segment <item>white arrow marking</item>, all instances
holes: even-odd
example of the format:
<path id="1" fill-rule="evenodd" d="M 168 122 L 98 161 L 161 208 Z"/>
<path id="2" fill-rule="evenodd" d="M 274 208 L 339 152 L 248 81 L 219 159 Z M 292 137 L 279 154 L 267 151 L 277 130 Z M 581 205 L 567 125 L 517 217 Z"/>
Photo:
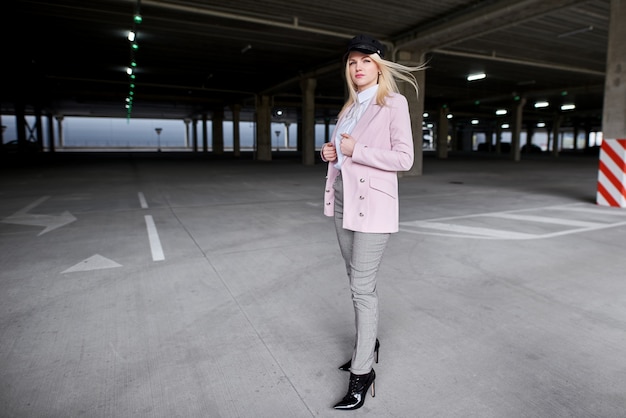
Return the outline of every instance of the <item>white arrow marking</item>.
<path id="1" fill-rule="evenodd" d="M 113 268 L 122 266 L 119 263 L 97 254 L 92 256 L 63 271 L 62 273 L 66 273 L 82 271 L 87 271 L 99 269 Z"/>
<path id="2" fill-rule="evenodd" d="M 6 223 L 36 226 L 43 226 L 46 228 L 37 235 L 39 236 L 77 220 L 70 212 L 66 211 L 59 215 L 34 214 L 28 213 L 31 210 L 49 198 L 49 196 L 44 196 L 31 204 L 11 215 L 3 219 L 2 222 Z"/>

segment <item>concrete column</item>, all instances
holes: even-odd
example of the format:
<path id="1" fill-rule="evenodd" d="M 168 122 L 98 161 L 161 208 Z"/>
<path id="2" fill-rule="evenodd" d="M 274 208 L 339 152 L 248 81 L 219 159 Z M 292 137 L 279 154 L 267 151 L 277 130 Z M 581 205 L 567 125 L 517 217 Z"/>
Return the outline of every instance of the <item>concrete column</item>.
<path id="1" fill-rule="evenodd" d="M 330 117 L 326 116 L 324 119 L 325 130 L 324 131 L 325 136 L 324 137 L 324 143 L 330 142 Z"/>
<path id="2" fill-rule="evenodd" d="M 526 147 L 529 153 L 533 142 L 533 138 L 535 129 L 534 125 L 531 123 L 527 123 L 526 128 L 527 135 L 526 140 Z"/>
<path id="3" fill-rule="evenodd" d="M 589 142 L 589 141 L 591 138 L 591 124 L 589 123 L 585 123 L 585 151 L 587 151 L 591 145 Z"/>
<path id="4" fill-rule="evenodd" d="M 462 151 L 471 151 L 472 147 L 473 137 L 474 133 L 471 125 L 459 124 L 457 131 L 457 150 Z"/>
<path id="5" fill-rule="evenodd" d="M 626 38 L 626 25 L 624 25 L 626 18 L 626 2 L 621 0 L 611 0 L 611 7 L 607 56 L 607 67 L 605 82 L 603 114 L 603 135 L 605 139 L 626 138 L 626 48 L 624 48 L 624 41 Z"/>
<path id="6" fill-rule="evenodd" d="M 195 117 L 192 121 L 192 148 L 194 153 L 198 153 L 198 140 L 197 123 L 198 121 Z"/>
<path id="7" fill-rule="evenodd" d="M 457 127 L 453 120 L 451 119 L 446 119 L 448 120 L 449 130 L 448 130 L 450 138 L 449 143 L 449 148 L 448 146 L 449 151 L 457 151 L 459 150 L 458 145 L 458 141 L 457 143 L 458 137 Z"/>
<path id="8" fill-rule="evenodd" d="M 553 121 L 552 130 L 552 155 L 558 158 L 560 150 L 560 129 L 562 121 L 562 115 L 556 114 Z"/>
<path id="9" fill-rule="evenodd" d="M 290 125 L 289 121 L 284 123 L 285 127 L 285 131 L 284 129 L 285 137 L 285 148 L 288 149 L 289 149 L 290 145 L 289 136 L 289 129 Z"/>
<path id="10" fill-rule="evenodd" d="M 552 146 L 552 131 L 551 127 L 552 123 L 547 121 L 545 126 L 547 139 L 546 144 L 546 152 L 551 152 Z"/>
<path id="11" fill-rule="evenodd" d="M 184 118 L 185 127 L 184 146 L 186 148 L 190 147 L 189 146 L 189 140 L 190 128 L 189 123 L 190 125 L 191 120 L 186 118 L 185 120 Z"/>
<path id="12" fill-rule="evenodd" d="M 62 116 L 56 116 L 55 118 L 57 122 L 57 128 L 59 145 L 62 149 L 64 146 L 63 124 L 63 122 L 62 124 L 64 117 Z"/>
<path id="13" fill-rule="evenodd" d="M 36 139 L 37 145 L 39 150 L 42 151 L 44 147 L 43 140 L 43 131 L 42 114 L 40 106 L 36 106 L 35 111 L 35 121 Z"/>
<path id="14" fill-rule="evenodd" d="M 447 116 L 450 110 L 445 106 L 438 110 L 439 111 L 437 127 L 436 142 L 437 143 L 436 148 L 437 158 L 442 159 L 447 159 L 448 155 L 448 129 L 449 129 Z"/>
<path id="15" fill-rule="evenodd" d="M 27 138 L 27 124 L 25 114 L 25 107 L 22 103 L 18 103 L 15 107 L 15 115 L 17 134 L 17 149 L 18 153 L 25 151 Z"/>
<path id="16" fill-rule="evenodd" d="M 296 148 L 298 151 L 302 151 L 302 145 L 303 130 L 302 115 L 302 110 L 301 108 L 297 108 L 297 131 L 296 144 Z"/>
<path id="17" fill-rule="evenodd" d="M 302 107 L 302 161 L 304 165 L 314 165 L 315 161 L 315 97 L 316 79 L 312 78 L 306 78 L 301 81 L 300 86 L 303 94 Z"/>
<path id="18" fill-rule="evenodd" d="M 493 148 L 493 131 L 491 128 L 487 128 L 485 133 L 485 137 L 487 152 L 492 152 Z"/>
<path id="19" fill-rule="evenodd" d="M 257 159 L 263 161 L 271 161 L 272 157 L 271 150 L 271 120 L 270 97 L 266 95 L 261 95 L 258 99 L 256 107 L 256 130 L 257 142 L 256 147 L 257 155 Z"/>
<path id="20" fill-rule="evenodd" d="M 28 140 L 27 133 L 28 130 L 24 107 L 15 108 L 16 113 L 15 118 L 16 118 L 17 138 L 17 152 L 20 153 L 26 151 L 26 141 Z"/>
<path id="21" fill-rule="evenodd" d="M 624 39 L 626 39 L 626 1 L 620 0 L 611 0 L 611 8 L 609 30 L 603 113 L 603 139 L 600 155 L 600 166 L 598 176 L 597 204 L 606 206 L 626 208 L 626 65 L 626 48 L 624 48 Z"/>
<path id="22" fill-rule="evenodd" d="M 48 136 L 49 142 L 49 151 L 54 153 L 55 149 L 55 143 L 54 126 L 53 119 L 52 115 L 48 114 L 47 119 Z"/>
<path id="23" fill-rule="evenodd" d="M 212 149 L 214 154 L 218 155 L 222 155 L 224 151 L 224 135 L 223 128 L 224 112 L 223 108 L 213 110 L 212 125 Z"/>
<path id="24" fill-rule="evenodd" d="M 514 161 L 519 162 L 521 158 L 520 154 L 521 138 L 521 131 L 523 116 L 523 107 L 525 106 L 526 100 L 525 98 L 521 98 L 519 102 L 516 103 L 514 108 L 512 133 L 511 146 L 511 157 Z"/>
<path id="25" fill-rule="evenodd" d="M 209 152 L 208 151 L 208 136 L 207 119 L 207 115 L 206 113 L 202 115 L 202 151 L 205 153 Z"/>
<path id="26" fill-rule="evenodd" d="M 423 174 L 423 120 L 425 92 L 426 87 L 425 80 L 425 70 L 413 73 L 418 83 L 419 90 L 417 96 L 414 89 L 409 83 L 403 82 L 399 83 L 400 92 L 405 96 L 408 102 L 413 136 L 414 156 L 414 162 L 412 168 L 405 172 L 401 172 L 400 175 L 405 176 L 419 176 Z M 419 62 L 423 62 L 425 57 L 423 53 L 412 53 L 408 56 L 406 51 L 399 53 L 399 57 L 406 59 L 412 63 L 415 56 Z"/>
<path id="27" fill-rule="evenodd" d="M 235 157 L 239 157 L 241 153 L 240 136 L 240 121 L 241 105 L 236 104 L 232 106 L 233 122 L 233 154 Z"/>
<path id="28" fill-rule="evenodd" d="M 502 124 L 500 120 L 496 119 L 495 124 L 495 132 L 496 138 L 495 149 L 495 153 L 499 155 L 501 152 L 502 132 Z"/>

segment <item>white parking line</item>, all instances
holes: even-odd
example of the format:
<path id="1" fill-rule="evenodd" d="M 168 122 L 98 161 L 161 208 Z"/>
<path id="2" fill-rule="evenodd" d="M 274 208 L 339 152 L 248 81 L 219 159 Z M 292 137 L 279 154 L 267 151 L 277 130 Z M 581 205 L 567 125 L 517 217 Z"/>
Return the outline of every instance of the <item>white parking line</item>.
<path id="1" fill-rule="evenodd" d="M 611 216 L 626 217 L 626 211 L 620 208 L 608 207 L 603 207 L 599 206 L 593 207 L 569 206 L 556 206 L 552 207 L 548 207 L 547 209 L 553 209 L 580 212 L 596 214 L 600 216 Z"/>
<path id="2" fill-rule="evenodd" d="M 140 202 L 141 208 L 146 209 L 148 208 L 148 205 L 144 195 L 143 192 L 138 192 L 138 197 Z"/>
<path id="3" fill-rule="evenodd" d="M 525 215 L 506 213 L 499 213 L 495 214 L 490 214 L 489 216 L 498 218 L 542 223 L 563 225 L 570 226 L 575 226 L 585 228 L 591 228 L 602 227 L 606 225 L 605 223 L 585 222 L 576 220 L 551 217 L 536 216 L 530 215 Z"/>
<path id="4" fill-rule="evenodd" d="M 538 208 L 531 208 L 500 212 L 492 212 L 425 220 L 405 222 L 400 223 L 401 230 L 411 233 L 429 235 L 436 235 L 449 237 L 483 239 L 507 239 L 518 240 L 543 239 L 576 233 L 619 227 L 626 225 L 626 221 L 612 223 L 608 216 L 626 216 L 626 211 L 613 211 L 602 208 L 596 208 L 575 204 L 573 205 L 563 205 Z M 543 233 L 526 233 L 517 231 L 525 224 L 529 226 L 533 224 L 539 224 L 567 226 L 575 228 Z M 567 216 L 567 212 L 584 212 L 596 214 L 598 222 L 583 221 L 576 219 L 572 219 Z M 500 223 L 494 222 L 494 228 L 489 228 L 490 219 L 506 219 L 517 222 L 509 230 Z M 521 214 L 521 212 L 540 211 L 544 213 L 557 210 L 560 216 L 541 216 Z M 479 218 L 488 227 L 475 227 L 461 224 L 466 220 Z M 531 229 L 537 230 L 534 225 Z"/>
<path id="5" fill-rule="evenodd" d="M 163 251 L 155 224 L 152 215 L 146 215 L 145 218 L 147 229 L 152 255 L 153 261 L 160 261 L 165 259 Z"/>
<path id="6" fill-rule="evenodd" d="M 464 234 L 462 235 L 453 235 L 456 236 L 476 237 L 485 238 L 514 239 L 527 239 L 534 238 L 534 235 L 510 231 L 487 228 L 465 226 L 448 223 L 425 221 L 416 221 L 414 222 L 410 222 L 402 223 L 403 230 L 406 227 L 420 228 L 437 230 L 451 233 Z M 419 233 L 419 231 L 408 231 L 411 232 Z M 443 235 L 450 236 L 447 234 L 441 234 Z"/>

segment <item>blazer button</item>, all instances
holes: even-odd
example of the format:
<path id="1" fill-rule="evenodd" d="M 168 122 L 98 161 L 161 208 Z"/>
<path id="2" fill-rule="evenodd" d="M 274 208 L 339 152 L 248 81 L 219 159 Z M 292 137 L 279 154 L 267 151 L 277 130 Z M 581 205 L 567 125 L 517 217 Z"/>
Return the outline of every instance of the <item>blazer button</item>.
<path id="1" fill-rule="evenodd" d="M 326 192 L 330 192 L 330 190 L 328 189 L 326 189 Z"/>
<path id="2" fill-rule="evenodd" d="M 330 205 L 332 203 L 328 202 L 327 201 L 326 205 Z"/>
<path id="3" fill-rule="evenodd" d="M 361 200 L 364 200 L 365 197 L 363 196 L 359 196 L 360 201 Z"/>
<path id="4" fill-rule="evenodd" d="M 364 217 L 364 214 L 363 213 L 359 213 L 360 218 L 361 217 Z"/>
<path id="5" fill-rule="evenodd" d="M 364 183 L 365 181 L 364 177 L 363 179 L 362 177 L 360 180 L 361 183 Z"/>

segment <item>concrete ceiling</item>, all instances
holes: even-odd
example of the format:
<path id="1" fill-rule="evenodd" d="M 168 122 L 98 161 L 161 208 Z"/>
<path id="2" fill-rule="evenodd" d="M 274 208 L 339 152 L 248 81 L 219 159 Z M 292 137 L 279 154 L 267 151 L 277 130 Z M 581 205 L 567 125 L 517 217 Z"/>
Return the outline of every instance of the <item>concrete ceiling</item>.
<path id="1" fill-rule="evenodd" d="M 557 104 L 573 102 L 578 108 L 569 116 L 601 120 L 610 7 L 610 0 L 487 0 L 479 1 L 427 0 L 415 1 L 397 0 L 352 2 L 332 0 L 141 0 L 12 0 L 4 4 L 3 43 L 5 56 L 1 98 L 2 114 L 13 114 L 17 103 L 23 103 L 28 114 L 39 106 L 44 112 L 74 116 L 126 117 L 125 100 L 131 89 L 126 70 L 134 54 L 137 63 L 132 118 L 190 118 L 238 103 L 252 115 L 257 94 L 269 94 L 275 106 L 296 107 L 301 103 L 300 79 L 307 76 L 316 77 L 317 117 L 332 116 L 343 101 L 344 93 L 340 64 L 347 40 L 358 33 L 369 33 L 388 43 L 396 59 L 416 63 L 423 57 L 428 63 L 424 93 L 426 110 L 434 112 L 445 103 L 457 117 L 492 116 L 496 108 L 513 106 L 515 96 L 527 97 L 526 117 L 544 117 L 558 112 Z M 136 11 L 144 18 L 136 27 L 138 48 L 133 54 L 127 37 Z M 531 104 L 542 98 L 553 103 L 549 109 L 536 111 Z M 488 78 L 472 82 L 465 81 L 467 74 L 483 70 Z M 18 27 L 9 29 L 8 22 Z"/>

